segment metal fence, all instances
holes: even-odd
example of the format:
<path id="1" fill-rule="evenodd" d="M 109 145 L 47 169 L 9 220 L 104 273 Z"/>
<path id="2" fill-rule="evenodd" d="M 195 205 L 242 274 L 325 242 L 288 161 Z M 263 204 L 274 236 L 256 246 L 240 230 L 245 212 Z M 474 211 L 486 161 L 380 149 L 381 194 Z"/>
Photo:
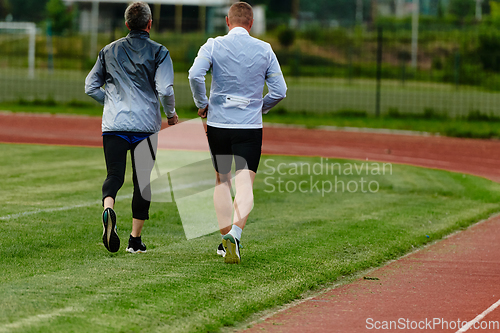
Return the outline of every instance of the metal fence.
<path id="1" fill-rule="evenodd" d="M 332 112 L 349 110 L 364 111 L 370 114 L 425 113 L 464 116 L 472 112 L 500 115 L 500 81 L 496 66 L 497 53 L 493 50 L 488 54 L 477 55 L 479 30 L 459 31 L 425 31 L 421 33 L 416 68 L 411 66 L 411 40 L 409 31 L 386 28 L 378 31 L 358 28 L 323 31 L 317 29 L 298 33 L 292 46 L 283 46 L 276 31 L 260 37 L 273 45 L 283 69 L 289 89 L 287 98 L 279 105 L 289 111 Z M 23 29 L 3 29 L 0 25 L 0 102 L 13 102 L 39 100 L 48 100 L 63 103 L 75 101 L 92 103 L 91 99 L 84 94 L 84 79 L 94 63 L 97 55 L 90 57 L 90 34 L 75 34 L 68 36 L 51 36 L 39 27 L 34 43 Z M 172 32 L 152 33 L 153 39 L 167 46 L 171 53 L 176 73 L 175 82 L 176 101 L 179 109 L 194 107 L 187 79 L 187 72 L 200 46 L 205 42 L 208 35 L 199 33 L 176 34 Z M 127 33 L 122 27 L 109 32 L 99 34 L 98 49 Z M 484 58 L 490 57 L 490 68 L 485 68 L 489 60 Z"/>

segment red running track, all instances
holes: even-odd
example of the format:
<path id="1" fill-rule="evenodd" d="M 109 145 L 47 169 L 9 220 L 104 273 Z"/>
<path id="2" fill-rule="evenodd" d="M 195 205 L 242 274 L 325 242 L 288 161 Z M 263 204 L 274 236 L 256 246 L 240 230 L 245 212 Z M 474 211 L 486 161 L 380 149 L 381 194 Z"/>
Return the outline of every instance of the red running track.
<path id="1" fill-rule="evenodd" d="M 463 139 L 431 136 L 419 136 L 319 130 L 311 130 L 296 128 L 266 127 L 264 134 L 263 153 L 268 154 L 281 154 L 363 159 L 408 164 L 467 173 L 485 177 L 500 182 L 500 141 Z M 29 114 L 0 113 L 0 142 L 55 144 L 89 146 L 102 146 L 100 125 L 101 121 L 99 117 L 35 115 Z M 199 149 L 206 146 L 201 143 L 188 141 L 189 133 L 178 133 L 179 137 L 168 147 L 182 149 Z"/>
<path id="2" fill-rule="evenodd" d="M 500 310 L 489 308 L 500 299 L 500 217 L 496 217 L 378 269 L 368 274 L 380 280 L 360 280 L 331 290 L 272 316 L 250 328 L 247 332 L 362 332 L 381 331 L 452 332 L 458 331 L 457 325 L 473 319 L 488 309 L 493 310 L 475 325 L 488 325 L 490 321 L 500 321 Z M 428 136 L 418 136 L 318 130 L 276 127 L 267 127 L 264 132 L 263 152 L 267 154 L 281 154 L 346 158 L 401 163 L 468 173 L 500 181 L 500 142 L 491 140 L 475 140 Z M 2 113 L 0 117 L 0 142 L 102 146 L 99 117 L 61 116 L 51 116 Z M 179 133 L 179 138 L 170 142 L 168 148 L 199 149 L 207 144 L 186 140 L 190 133 Z M 475 330 L 473 326 L 470 331 L 492 332 L 500 331 L 500 327 Z M 390 325 L 391 321 L 400 327 L 386 330 L 381 329 L 384 323 Z"/>
<path id="3" fill-rule="evenodd" d="M 458 332 L 458 326 L 466 321 L 470 321 L 500 300 L 500 241 L 500 217 L 495 217 L 421 250 L 404 257 L 366 275 L 380 280 L 368 280 L 360 279 L 350 284 L 338 287 L 274 315 L 244 332 L 248 333 L 265 332 L 378 332 Z M 489 329 L 469 330 L 469 332 L 496 332 L 500 331 L 500 322 L 500 309 L 495 309 L 475 325 L 490 325 Z M 394 322 L 391 330 L 384 330 L 384 321 L 389 325 Z"/>

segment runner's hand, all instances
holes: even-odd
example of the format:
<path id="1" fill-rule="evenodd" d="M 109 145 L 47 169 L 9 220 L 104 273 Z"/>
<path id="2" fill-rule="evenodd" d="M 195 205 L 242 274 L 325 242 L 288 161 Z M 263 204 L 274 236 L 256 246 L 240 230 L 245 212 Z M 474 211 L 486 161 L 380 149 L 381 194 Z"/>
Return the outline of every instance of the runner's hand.
<path id="1" fill-rule="evenodd" d="M 207 118 L 208 108 L 208 104 L 205 108 L 201 109 L 198 110 L 198 115 L 202 118 Z"/>
<path id="2" fill-rule="evenodd" d="M 176 113 L 173 117 L 168 119 L 168 125 L 172 126 L 173 125 L 177 124 L 178 122 L 178 116 Z"/>

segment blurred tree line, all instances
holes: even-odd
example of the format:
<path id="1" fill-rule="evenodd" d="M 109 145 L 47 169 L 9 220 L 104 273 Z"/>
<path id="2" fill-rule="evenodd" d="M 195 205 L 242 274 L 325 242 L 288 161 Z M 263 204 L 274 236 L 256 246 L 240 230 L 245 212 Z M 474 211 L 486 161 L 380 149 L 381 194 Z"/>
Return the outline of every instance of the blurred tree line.
<path id="1" fill-rule="evenodd" d="M 354 22 L 356 14 L 356 0 L 299 0 L 299 10 L 302 12 L 308 12 L 314 14 L 315 19 L 320 20 L 328 20 L 349 21 Z M 268 17 L 279 18 L 290 18 L 292 11 L 292 4 L 293 0 L 247 0 L 252 5 L 265 5 L 267 11 Z M 362 5 L 365 10 L 362 15 L 365 19 L 369 17 L 372 0 L 362 0 Z"/>
<path id="2" fill-rule="evenodd" d="M 248 0 L 247 2 L 252 5 L 265 5 L 267 12 L 268 16 L 279 17 L 289 17 L 292 9 L 292 0 Z"/>
<path id="3" fill-rule="evenodd" d="M 10 12 L 9 4 L 8 4 L 6 0 L 0 0 L 0 19 L 4 19 Z"/>
<path id="4" fill-rule="evenodd" d="M 72 30 L 75 12 L 72 6 L 67 7 L 62 0 L 0 0 L 0 20 L 4 20 L 8 15 L 12 15 L 12 19 L 15 21 L 23 21 L 40 23 L 41 22 L 50 22 L 52 32 L 59 35 Z"/>
<path id="5" fill-rule="evenodd" d="M 419 56 L 419 68 L 408 70 L 411 39 L 411 17 L 397 18 L 392 16 L 378 17 L 372 22 L 372 6 L 375 2 L 395 4 L 394 0 L 362 0 L 363 22 L 373 23 L 355 26 L 358 0 L 246 0 L 253 5 L 265 4 L 268 18 L 279 20 L 278 24 L 271 26 L 267 38 L 275 46 L 279 58 L 288 74 L 306 76 L 373 77 L 375 70 L 375 53 L 377 46 L 376 25 L 384 28 L 384 77 L 396 79 L 405 75 L 410 79 L 415 79 L 478 85 L 500 90 L 500 0 L 483 0 L 481 5 L 482 19 L 476 20 L 476 0 L 430 0 L 437 12 L 432 15 L 420 15 Z M 74 47 L 78 35 L 68 36 L 75 27 L 77 6 L 66 6 L 62 0 L 0 0 L 0 20 L 5 20 L 10 13 L 14 21 L 24 21 L 37 22 L 41 28 L 47 27 L 49 22 L 53 33 L 60 36 L 61 45 L 57 44 L 58 58 L 68 55 L 64 66 L 73 66 L 81 51 Z M 184 71 L 192 60 L 188 55 L 201 44 L 206 36 L 191 34 L 176 35 L 168 33 L 161 42 L 179 47 L 171 52 L 180 56 L 174 63 Z M 289 25 L 294 3 L 299 5 L 300 12 L 313 13 L 313 19 L 296 30 Z M 333 20 L 339 21 L 342 26 L 332 27 L 327 24 Z M 43 54 L 43 42 L 37 49 L 37 54 Z M 66 47 L 62 46 L 63 40 L 71 40 Z"/>
<path id="6" fill-rule="evenodd" d="M 268 18 L 288 20 L 293 13 L 293 2 L 299 3 L 299 12 L 313 14 L 313 19 L 319 21 L 329 21 L 336 20 L 347 25 L 355 23 L 357 0 L 246 0 L 253 5 L 265 5 Z M 66 7 L 62 0 L 0 0 L 0 20 L 4 20 L 9 13 L 15 21 L 42 22 L 49 16 L 53 22 L 54 30 L 59 33 L 64 27 L 71 29 L 71 18 L 72 6 Z M 462 21 L 475 16 L 476 6 L 476 0 L 430 0 L 431 5 L 438 8 L 438 19 L 447 16 L 452 16 Z M 387 3 L 394 7 L 397 0 L 361 0 L 362 13 L 364 21 L 370 20 L 373 12 L 372 5 L 379 3 Z M 491 6 L 500 6 L 500 0 L 482 0 L 482 14 L 487 15 L 491 12 Z"/>
<path id="7" fill-rule="evenodd" d="M 0 3 L 3 3 L 10 11 L 0 17 L 3 20 L 7 14 L 11 14 L 15 21 L 39 22 L 46 19 L 46 12 L 45 10 L 48 0 L 0 0 Z"/>

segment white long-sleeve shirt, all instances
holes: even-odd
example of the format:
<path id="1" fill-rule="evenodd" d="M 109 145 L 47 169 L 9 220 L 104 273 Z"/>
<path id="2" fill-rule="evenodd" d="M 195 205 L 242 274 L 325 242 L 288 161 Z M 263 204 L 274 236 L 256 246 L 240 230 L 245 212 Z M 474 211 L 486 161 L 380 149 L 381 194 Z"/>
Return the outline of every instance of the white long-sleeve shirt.
<path id="1" fill-rule="evenodd" d="M 247 30 L 241 27 L 234 27 L 227 35 L 215 38 L 210 38 L 200 49 L 192 67 L 189 71 L 189 80 L 195 103 L 198 108 L 204 108 L 209 104 L 207 124 L 212 127 L 225 128 L 262 128 L 262 114 L 267 112 L 286 96 L 287 87 L 279 64 L 270 44 L 250 36 Z M 212 71 L 212 82 L 209 100 L 206 95 L 205 76 L 210 67 Z M 269 91 L 263 99 L 262 95 L 265 82 Z"/>

